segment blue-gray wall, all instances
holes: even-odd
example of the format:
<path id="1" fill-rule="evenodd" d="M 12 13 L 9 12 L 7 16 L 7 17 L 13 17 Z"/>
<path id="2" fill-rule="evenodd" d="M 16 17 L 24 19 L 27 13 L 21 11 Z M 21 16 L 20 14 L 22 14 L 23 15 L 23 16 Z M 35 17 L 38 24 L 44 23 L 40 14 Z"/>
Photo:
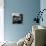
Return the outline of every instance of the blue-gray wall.
<path id="1" fill-rule="evenodd" d="M 17 41 L 21 38 L 25 36 L 30 30 L 31 32 L 32 25 L 32 21 L 35 16 L 36 18 L 36 14 L 35 14 L 38 10 L 39 12 L 40 6 L 40 0 L 4 0 L 5 4 L 4 2 L 5 7 L 3 8 L 5 8 L 4 11 L 4 20 L 5 24 L 4 22 L 5 26 L 4 24 L 5 30 L 4 28 L 5 32 L 5 40 L 12 41 Z M 12 13 L 14 12 L 17 13 L 15 12 L 19 13 L 23 13 L 23 17 L 24 21 L 23 24 L 12 24 Z"/>
<path id="2" fill-rule="evenodd" d="M 46 27 L 46 10 L 43 12 L 42 18 L 43 16 L 43 23 L 41 20 L 40 25 L 41 25 Z M 43 11 L 41 10 L 46 9 L 46 4 L 46 0 L 41 0 L 40 3 L 40 10 Z"/>

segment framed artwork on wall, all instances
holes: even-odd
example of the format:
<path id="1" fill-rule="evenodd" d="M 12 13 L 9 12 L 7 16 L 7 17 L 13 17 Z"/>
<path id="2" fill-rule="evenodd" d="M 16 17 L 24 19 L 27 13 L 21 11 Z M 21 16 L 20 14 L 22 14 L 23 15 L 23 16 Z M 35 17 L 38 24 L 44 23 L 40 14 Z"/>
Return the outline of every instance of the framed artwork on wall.
<path id="1" fill-rule="evenodd" d="M 13 15 L 12 18 L 12 23 L 15 24 L 22 24 L 23 22 L 23 14 L 15 13 L 13 14 L 11 15 Z"/>

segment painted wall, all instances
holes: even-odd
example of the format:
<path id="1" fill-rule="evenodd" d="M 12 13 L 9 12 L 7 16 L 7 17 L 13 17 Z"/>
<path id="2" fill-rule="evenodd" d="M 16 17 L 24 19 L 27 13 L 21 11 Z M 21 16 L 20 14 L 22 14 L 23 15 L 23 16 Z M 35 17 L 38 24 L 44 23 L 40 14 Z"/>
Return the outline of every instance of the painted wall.
<path id="1" fill-rule="evenodd" d="M 0 42 L 4 41 L 4 0 L 0 0 Z"/>
<path id="2" fill-rule="evenodd" d="M 43 23 L 41 20 L 40 25 L 46 26 L 46 10 L 43 12 L 42 18 L 43 16 Z M 44 9 L 46 9 L 46 4 L 46 0 L 41 0 L 40 3 L 40 7 L 41 11 Z"/>
<path id="3" fill-rule="evenodd" d="M 36 14 L 35 14 L 38 10 L 39 12 L 40 6 L 40 0 L 4 0 L 5 3 L 3 4 L 5 5 L 4 8 L 5 8 L 4 11 L 4 24 L 5 30 L 4 28 L 5 34 L 4 32 L 5 36 L 5 40 L 10 41 L 17 41 L 21 38 L 25 36 L 29 31 L 31 31 L 32 26 L 32 22 L 34 18 L 35 16 L 36 18 Z M 24 20 L 23 24 L 12 24 L 12 13 L 14 12 L 17 13 L 15 12 L 19 13 L 23 13 L 23 20 Z"/>

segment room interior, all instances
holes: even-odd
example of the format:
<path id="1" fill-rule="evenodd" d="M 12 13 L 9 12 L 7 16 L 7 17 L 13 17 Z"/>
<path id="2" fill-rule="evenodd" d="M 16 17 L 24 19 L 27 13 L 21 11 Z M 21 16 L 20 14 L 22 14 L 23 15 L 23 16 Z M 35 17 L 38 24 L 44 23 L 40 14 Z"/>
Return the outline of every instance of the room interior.
<path id="1" fill-rule="evenodd" d="M 46 0 L 0 0 L 0 46 L 46 46 L 46 15 L 45 17 L 46 13 L 46 5 L 45 7 L 46 3 Z M 35 22 L 34 20 L 35 18 Z M 39 12 L 40 12 L 40 13 L 39 14 Z"/>

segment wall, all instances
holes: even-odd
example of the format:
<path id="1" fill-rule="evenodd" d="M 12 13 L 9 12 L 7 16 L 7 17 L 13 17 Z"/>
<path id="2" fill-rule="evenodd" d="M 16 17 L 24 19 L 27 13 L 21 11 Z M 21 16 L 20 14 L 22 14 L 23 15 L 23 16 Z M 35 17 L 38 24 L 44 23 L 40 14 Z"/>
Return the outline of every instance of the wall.
<path id="1" fill-rule="evenodd" d="M 46 10 L 43 12 L 42 18 L 43 16 L 43 23 L 41 20 L 40 25 L 45 26 L 46 26 Z M 45 4 L 46 6 L 46 0 L 41 0 L 40 3 L 41 1 L 40 6 L 41 12 L 44 8 L 45 10 L 46 8 Z"/>
<path id="2" fill-rule="evenodd" d="M 0 42 L 4 41 L 4 2 L 3 4 L 4 0 L 0 0 Z"/>
<path id="3" fill-rule="evenodd" d="M 5 29 L 4 27 L 5 40 L 10 41 L 17 41 L 21 38 L 25 36 L 29 31 L 31 31 L 32 26 L 32 22 L 34 18 L 35 16 L 36 18 L 36 14 L 35 13 L 39 11 L 40 7 L 40 0 L 4 0 L 4 6 L 5 4 L 4 9 L 4 25 Z M 24 21 L 23 24 L 12 24 L 12 14 L 13 12 L 22 13 L 23 13 L 23 17 Z"/>

